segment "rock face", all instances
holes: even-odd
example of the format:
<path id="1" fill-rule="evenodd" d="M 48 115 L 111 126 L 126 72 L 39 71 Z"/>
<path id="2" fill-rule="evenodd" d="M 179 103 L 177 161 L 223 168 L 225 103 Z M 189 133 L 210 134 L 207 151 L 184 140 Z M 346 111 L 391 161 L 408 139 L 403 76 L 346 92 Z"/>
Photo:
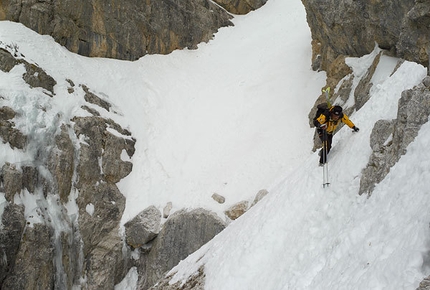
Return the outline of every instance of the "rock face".
<path id="1" fill-rule="evenodd" d="M 23 237 L 21 242 L 21 246 L 15 258 L 15 264 L 13 268 L 13 272 L 7 276 L 2 285 L 2 289 L 53 289 L 55 285 L 55 276 L 51 273 L 55 273 L 54 268 L 54 263 L 50 262 L 54 260 L 54 252 L 55 246 L 52 240 L 53 230 L 50 226 L 43 224 L 35 224 L 34 227 L 26 227 L 23 233 Z M 29 267 L 29 265 L 38 266 L 34 267 Z"/>
<path id="2" fill-rule="evenodd" d="M 211 1 L 203 0 L 171 1 L 173 0 L 147 1 L 134 0 L 130 1 L 105 1 L 101 0 L 89 1 L 80 0 L 76 1 L 63 0 L 57 1 L 24 1 L 12 0 L 0 2 L 0 20 L 9 20 L 21 23 L 38 33 L 51 35 L 57 42 L 72 51 L 85 56 L 105 57 L 129 60 L 135 60 L 146 54 L 167 54 L 176 49 L 189 48 L 196 48 L 197 43 L 209 41 L 220 27 L 232 25 L 230 21 L 232 16 Z M 240 9 L 251 9 L 263 4 L 263 0 L 249 1 L 237 1 L 236 5 L 231 6 Z"/>
<path id="3" fill-rule="evenodd" d="M 430 5 L 429 1 L 423 0 L 416 0 L 413 7 L 407 12 L 406 16 L 403 20 L 400 36 L 396 47 L 398 51 L 398 55 L 408 60 L 412 60 L 427 66 L 429 65 L 430 43 Z"/>
<path id="4" fill-rule="evenodd" d="M 370 97 L 369 93 L 374 84 L 373 84 L 372 80 L 379 63 L 382 56 L 390 53 L 376 48 L 372 53 L 373 60 L 370 66 L 365 70 L 363 74 L 358 77 L 354 75 L 351 69 L 346 65 L 344 56 L 340 56 L 331 64 L 328 72 L 327 73 L 327 85 L 333 88 L 338 86 L 338 90 L 332 90 L 330 94 L 331 101 L 343 107 L 345 113 L 349 116 L 356 110 L 358 110 L 368 101 Z M 321 94 L 317 99 L 313 107 L 308 114 L 310 128 L 314 127 L 313 122 L 317 109 L 317 104 L 326 103 L 326 98 L 324 94 Z M 315 131 L 314 138 L 314 146 L 312 150 L 314 151 L 322 146 L 322 145 L 320 140 Z M 404 61 L 400 60 L 392 72 L 393 74 Z M 336 130 L 335 133 L 345 125 L 341 123 Z M 349 100 L 350 96 L 352 96 L 353 100 Z M 353 85 L 356 81 L 357 85 Z"/>
<path id="5" fill-rule="evenodd" d="M 84 289 L 110 289 L 122 279 L 130 267 L 129 256 L 125 255 L 123 239 L 119 234 L 119 226 L 125 206 L 125 199 L 115 184 L 132 171 L 132 162 L 122 160 L 123 150 L 131 157 L 134 153 L 134 139 L 129 132 L 110 119 L 100 117 L 100 110 L 110 111 L 109 101 L 98 96 L 88 88 L 76 87 L 70 91 L 80 91 L 82 100 L 93 105 L 90 111 L 83 107 L 80 115 L 70 120 L 57 113 L 49 112 L 53 107 L 48 103 L 56 97 L 54 87 L 57 82 L 38 65 L 26 62 L 15 48 L 0 49 L 0 69 L 6 73 L 19 64 L 22 69 L 22 82 L 28 84 L 30 93 L 12 96 L 13 103 L 8 95 L 2 95 L 2 102 L 12 105 L 0 107 L 1 141 L 10 145 L 11 150 L 25 150 L 30 160 L 23 162 L 1 164 L 1 193 L 0 214 L 1 218 L 0 237 L 0 289 L 72 289 L 75 284 Z M 25 118 L 30 117 L 20 112 L 22 106 L 33 102 L 31 114 L 37 116 L 33 122 Z M 78 215 L 69 212 L 68 203 L 76 204 Z M 22 199 L 35 200 L 29 209 L 23 204 Z M 17 123 L 25 123 L 27 127 L 18 127 Z"/>
<path id="6" fill-rule="evenodd" d="M 157 282 L 154 286 L 149 289 L 152 290 L 179 290 L 177 289 L 186 290 L 205 290 L 205 278 L 204 267 L 200 267 L 196 273 L 187 278 L 185 282 L 181 281 L 176 282 L 171 284 L 170 282 L 174 275 L 170 275 L 164 278 Z M 419 290 L 424 290 L 423 288 Z"/>
<path id="7" fill-rule="evenodd" d="M 307 12 L 307 19 L 312 35 L 313 54 L 312 65 L 315 70 L 320 69 L 328 71 L 329 66 L 339 55 L 354 56 L 360 56 L 370 53 L 374 48 L 376 42 L 380 48 L 390 51 L 395 56 L 427 65 L 429 60 L 428 49 L 430 42 L 430 3 L 424 0 L 410 1 L 384 1 L 362 0 L 341 1 L 331 0 L 326 1 L 312 0 L 302 0 Z"/>
<path id="8" fill-rule="evenodd" d="M 249 202 L 245 200 L 246 201 L 241 201 L 235 204 L 230 207 L 224 212 L 227 217 L 232 220 L 235 220 L 241 216 L 248 210 L 249 206 Z"/>
<path id="9" fill-rule="evenodd" d="M 430 276 L 425 278 L 424 279 L 421 283 L 420 281 L 419 287 L 415 290 L 430 290 Z"/>
<path id="10" fill-rule="evenodd" d="M 225 228 L 225 223 L 215 214 L 203 209 L 196 209 L 189 212 L 185 210 L 177 212 L 170 216 L 164 225 L 162 230 L 152 244 L 149 252 L 141 257 L 140 262 L 142 266 L 140 268 L 140 285 L 138 289 L 147 289 L 153 285 L 169 270 L 175 266 L 182 260 L 202 246 Z"/>
<path id="11" fill-rule="evenodd" d="M 18 252 L 21 239 L 25 226 L 24 207 L 13 204 L 8 204 L 5 208 L 1 219 L 2 229 L 0 232 L 0 254 L 2 258 L 0 261 L 0 282 L 2 281 L 12 273 L 15 267 Z"/>
<path id="12" fill-rule="evenodd" d="M 267 1 L 268 0 L 216 0 L 215 2 L 217 3 L 228 11 L 235 14 L 246 14 L 249 12 L 257 9 L 264 5 Z"/>
<path id="13" fill-rule="evenodd" d="M 146 244 L 155 238 L 158 234 L 160 230 L 161 218 L 161 213 L 155 206 L 151 206 L 144 210 L 131 220 L 124 225 L 126 233 L 126 243 L 134 249 L 139 248 Z"/>
<path id="14" fill-rule="evenodd" d="M 430 77 L 427 77 L 420 85 L 412 89 L 403 92 L 399 102 L 397 117 L 395 120 L 381 120 L 376 123 L 372 132 L 370 142 L 373 153 L 370 158 L 367 167 L 363 170 L 360 182 L 360 194 L 366 193 L 370 196 L 376 184 L 383 180 L 390 170 L 390 169 L 406 152 L 406 148 L 416 137 L 421 126 L 428 121 L 430 114 Z"/>

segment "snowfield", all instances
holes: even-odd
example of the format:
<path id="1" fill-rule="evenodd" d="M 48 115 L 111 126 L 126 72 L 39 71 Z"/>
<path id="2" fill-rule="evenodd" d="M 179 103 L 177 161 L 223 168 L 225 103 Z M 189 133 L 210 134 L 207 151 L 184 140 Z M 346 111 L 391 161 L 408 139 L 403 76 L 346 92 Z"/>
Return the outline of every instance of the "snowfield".
<path id="1" fill-rule="evenodd" d="M 398 101 L 402 91 L 419 84 L 426 74 L 426 68 L 407 61 L 392 75 L 397 59 L 383 56 L 374 77 L 370 100 L 358 111 L 349 116 L 361 132 L 355 133 L 345 126 L 334 138 L 333 148 L 329 155 L 330 188 L 322 189 L 322 169 L 318 166 L 318 154 L 311 151 L 313 131 L 308 124 L 308 114 L 325 83 L 326 73 L 311 71 L 311 36 L 301 1 L 270 0 L 260 10 L 233 19 L 234 27 L 222 28 L 209 43 L 199 45 L 197 50 L 176 51 L 168 55 L 150 55 L 133 62 L 77 56 L 55 43 L 51 37 L 39 35 L 19 24 L 5 21 L 0 22 L 0 47 L 15 45 L 26 60 L 35 63 L 56 79 L 55 95 L 52 99 L 41 91 L 36 95 L 21 78 L 23 68 L 18 66 L 9 73 L 0 72 L 0 87 L 1 103 L 17 109 L 24 118 L 17 126 L 36 139 L 41 129 L 55 134 L 60 120 L 70 120 L 71 116 L 89 114 L 80 108 L 84 101 L 80 98 L 71 98 L 67 90 L 69 78 L 77 85 L 83 84 L 113 104 L 115 113 L 106 112 L 106 116 L 130 130 L 137 140 L 132 173 L 117 184 L 127 200 L 123 224 L 152 204 L 161 209 L 169 202 L 173 202 L 173 210 L 202 207 L 213 211 L 225 219 L 223 211 L 240 200 L 252 201 L 260 188 L 270 191 L 266 197 L 212 240 L 173 269 L 170 273 L 176 273 L 172 282 L 183 281 L 204 264 L 206 277 L 205 290 L 355 289 L 416 289 L 420 281 L 430 274 L 430 212 L 428 208 L 430 201 L 430 124 L 425 124 L 407 151 L 382 182 L 377 185 L 371 197 L 358 195 L 361 171 L 366 165 L 371 153 L 369 137 L 376 120 L 396 118 Z M 27 162 L 34 152 L 13 151 L 8 144 L 1 144 L 0 164 Z M 360 58 L 348 58 L 347 63 L 354 71 L 356 85 L 379 51 L 376 47 L 374 52 Z M 133 268 L 125 280 L 116 286 L 116 290 L 136 288 L 137 272 Z M 38 196 L 20 195 L 15 201 L 25 204 L 29 215 L 37 202 Z M 211 197 L 214 192 L 226 197 L 226 204 L 218 204 Z M 34 114 L 37 106 L 47 107 L 43 115 Z M 77 212 L 72 201 L 68 208 L 70 215 Z M 0 211 L 6 200 L 0 192 Z"/>

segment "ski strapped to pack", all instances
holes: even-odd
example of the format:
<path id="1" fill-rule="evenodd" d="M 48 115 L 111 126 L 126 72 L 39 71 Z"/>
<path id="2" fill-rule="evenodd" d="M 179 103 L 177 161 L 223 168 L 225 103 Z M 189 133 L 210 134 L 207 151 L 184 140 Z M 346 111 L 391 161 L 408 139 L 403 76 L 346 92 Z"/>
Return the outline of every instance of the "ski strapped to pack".
<path id="1" fill-rule="evenodd" d="M 330 184 L 329 181 L 328 163 L 327 156 L 327 151 L 328 143 L 327 145 L 328 140 L 327 131 L 323 129 L 323 146 L 322 150 L 323 164 L 323 188 L 329 187 Z M 331 107 L 330 94 L 329 96 L 330 91 L 330 87 L 326 87 L 328 88 L 322 90 L 323 94 L 324 92 L 325 94 L 327 105 L 328 109 L 329 108 Z"/>

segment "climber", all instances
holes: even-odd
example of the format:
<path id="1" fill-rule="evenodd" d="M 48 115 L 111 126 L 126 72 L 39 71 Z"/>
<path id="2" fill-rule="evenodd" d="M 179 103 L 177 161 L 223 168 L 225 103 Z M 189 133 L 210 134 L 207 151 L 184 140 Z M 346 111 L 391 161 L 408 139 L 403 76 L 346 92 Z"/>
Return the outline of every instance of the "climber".
<path id="1" fill-rule="evenodd" d="M 326 153 L 325 155 L 323 149 L 319 152 L 320 158 L 319 162 L 321 167 L 325 163 L 327 159 L 327 155 L 330 151 L 332 142 L 333 134 L 340 121 L 341 121 L 353 129 L 353 132 L 358 132 L 359 128 L 355 126 L 353 122 L 349 119 L 347 115 L 342 112 L 343 110 L 341 106 L 336 105 L 329 108 L 323 109 L 320 114 L 320 111 L 318 111 L 314 119 L 314 125 L 316 126 L 318 135 L 322 142 L 326 141 Z M 326 135 L 326 140 L 324 139 Z"/>

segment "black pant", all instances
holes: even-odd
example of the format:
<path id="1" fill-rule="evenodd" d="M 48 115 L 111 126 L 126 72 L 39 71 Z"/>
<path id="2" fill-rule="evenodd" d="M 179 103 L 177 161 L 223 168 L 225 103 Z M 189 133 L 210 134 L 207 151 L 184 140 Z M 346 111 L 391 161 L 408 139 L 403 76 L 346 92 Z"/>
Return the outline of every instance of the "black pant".
<path id="1" fill-rule="evenodd" d="M 328 134 L 330 133 L 324 134 L 323 130 L 319 129 L 317 129 L 317 132 L 319 137 L 323 144 L 323 148 L 324 148 L 324 145 L 325 141 L 326 141 L 326 146 L 327 151 L 325 153 L 327 154 L 324 154 L 324 151 L 322 148 L 319 154 L 320 156 L 320 161 L 318 161 L 322 164 L 326 162 L 327 160 L 327 155 L 329 152 L 331 148 L 333 136 L 333 134 Z M 324 135 L 328 136 L 327 137 L 327 140 L 325 140 L 324 141 Z"/>

